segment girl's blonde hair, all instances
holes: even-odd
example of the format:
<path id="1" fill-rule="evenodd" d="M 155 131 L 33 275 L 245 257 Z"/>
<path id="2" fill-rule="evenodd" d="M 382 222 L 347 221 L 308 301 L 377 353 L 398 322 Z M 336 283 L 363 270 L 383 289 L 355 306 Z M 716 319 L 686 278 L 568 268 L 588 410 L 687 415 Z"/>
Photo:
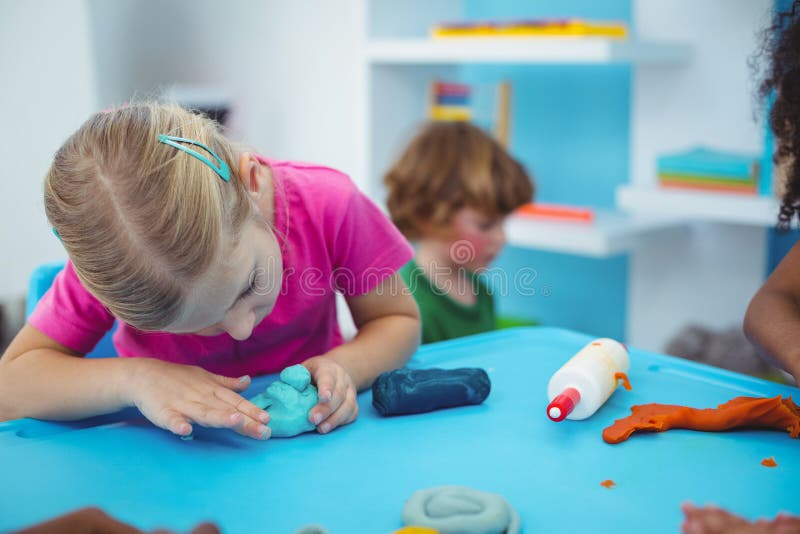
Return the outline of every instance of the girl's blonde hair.
<path id="1" fill-rule="evenodd" d="M 387 207 L 396 226 L 411 240 L 423 237 L 423 223 L 447 224 L 459 209 L 466 207 L 476 209 L 490 217 L 505 216 L 532 199 L 534 192 L 533 183 L 522 165 L 513 158 L 496 140 L 479 128 L 466 122 L 431 122 L 424 126 L 412 140 L 383 178 L 388 190 Z"/>
<path id="2" fill-rule="evenodd" d="M 178 318 L 192 284 L 237 241 L 245 222 L 253 213 L 250 195 L 238 175 L 237 153 L 214 121 L 176 106 L 145 102 L 94 115 L 75 132 L 57 152 L 45 181 L 45 208 L 49 221 L 57 232 L 83 285 L 119 319 L 141 330 L 161 330 Z M 208 166 L 190 155 L 158 141 L 159 134 L 188 138 L 205 144 L 231 168 L 231 179 L 226 183 Z"/>

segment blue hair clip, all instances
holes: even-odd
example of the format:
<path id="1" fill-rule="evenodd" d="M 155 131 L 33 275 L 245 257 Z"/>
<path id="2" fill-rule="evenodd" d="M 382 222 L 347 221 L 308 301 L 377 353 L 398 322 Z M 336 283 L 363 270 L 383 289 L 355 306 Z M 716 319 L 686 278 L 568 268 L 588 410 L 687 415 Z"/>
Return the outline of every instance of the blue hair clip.
<path id="1" fill-rule="evenodd" d="M 158 141 L 173 147 L 186 153 L 196 158 L 208 166 L 226 182 L 230 181 L 230 167 L 210 149 L 204 144 L 194 140 L 161 134 L 158 134 Z M 218 165 L 215 165 L 210 159 L 196 151 L 179 143 L 185 143 L 201 147 L 215 159 Z"/>

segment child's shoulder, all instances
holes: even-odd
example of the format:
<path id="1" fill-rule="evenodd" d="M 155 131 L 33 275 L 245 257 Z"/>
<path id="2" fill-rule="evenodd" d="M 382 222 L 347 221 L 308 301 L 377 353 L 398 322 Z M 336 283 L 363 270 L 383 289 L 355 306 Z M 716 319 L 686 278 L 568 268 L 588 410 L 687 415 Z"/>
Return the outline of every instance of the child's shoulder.
<path id="1" fill-rule="evenodd" d="M 271 160 L 270 165 L 274 173 L 298 194 L 304 197 L 306 203 L 325 205 L 347 203 L 353 196 L 358 194 L 359 190 L 348 175 L 334 168 L 318 164 L 292 161 L 277 161 Z"/>
<path id="2" fill-rule="evenodd" d="M 284 179 L 288 179 L 296 184 L 316 189 L 333 189 L 354 190 L 355 186 L 349 176 L 343 172 L 328 166 L 313 163 L 267 159 L 270 168 Z"/>
<path id="3" fill-rule="evenodd" d="M 343 218 L 351 207 L 362 202 L 365 197 L 347 174 L 327 166 L 304 162 L 273 160 L 267 160 L 276 181 L 276 185 L 285 193 L 290 205 L 300 209 L 300 211 L 319 223 L 326 225 Z"/>

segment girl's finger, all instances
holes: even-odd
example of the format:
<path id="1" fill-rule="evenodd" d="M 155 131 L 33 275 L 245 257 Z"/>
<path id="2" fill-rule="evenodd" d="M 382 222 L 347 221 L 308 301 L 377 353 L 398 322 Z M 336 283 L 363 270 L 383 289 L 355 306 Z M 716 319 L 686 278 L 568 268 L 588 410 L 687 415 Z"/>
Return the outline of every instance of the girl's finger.
<path id="1" fill-rule="evenodd" d="M 266 411 L 259 408 L 254 404 L 233 391 L 222 388 L 214 391 L 214 396 L 232 407 L 236 410 L 251 418 L 264 424 L 268 424 L 270 419 L 269 415 Z"/>
<path id="2" fill-rule="evenodd" d="M 332 407 L 328 404 L 317 404 L 309 413 L 309 420 L 313 425 L 317 426 L 329 417 L 332 413 Z"/>
<path id="3" fill-rule="evenodd" d="M 329 418 L 334 413 L 338 410 L 346 398 L 347 386 L 342 386 L 338 389 L 334 389 L 329 401 L 323 403 L 321 399 L 319 403 L 309 412 L 309 419 L 314 425 L 318 425 Z"/>
<path id="4" fill-rule="evenodd" d="M 335 411 L 319 425 L 318 430 L 321 433 L 328 433 L 339 426 L 350 423 L 357 417 L 358 411 L 358 407 L 355 396 L 355 391 L 349 388 L 344 395 L 344 399 L 339 408 Z"/>
<path id="5" fill-rule="evenodd" d="M 240 377 L 229 377 L 212 373 L 208 373 L 212 380 L 224 387 L 230 390 L 239 391 L 244 391 L 251 385 L 251 377 L 248 375 L 244 375 Z"/>
<path id="6" fill-rule="evenodd" d="M 322 368 L 313 364 L 309 370 L 313 378 L 318 391 L 319 402 L 323 404 L 330 402 L 333 397 L 333 393 L 337 382 L 336 377 L 330 366 L 323 366 Z"/>
<path id="7" fill-rule="evenodd" d="M 192 419 L 195 423 L 204 427 L 217 428 L 228 428 L 233 427 L 241 423 L 244 416 L 235 410 L 224 404 L 220 403 L 214 406 L 202 401 L 185 402 L 180 408 L 182 412 Z"/>
<path id="8" fill-rule="evenodd" d="M 208 427 L 221 428 L 229 428 L 243 435 L 257 439 L 267 439 L 271 433 L 268 427 L 238 411 L 226 403 L 216 399 L 218 406 L 195 402 L 187 404 L 184 412 L 198 424 Z"/>
<path id="9" fill-rule="evenodd" d="M 158 426 L 180 436 L 189 436 L 192 432 L 192 426 L 190 420 L 180 412 L 168 409 L 163 411 L 160 416 L 153 422 Z"/>

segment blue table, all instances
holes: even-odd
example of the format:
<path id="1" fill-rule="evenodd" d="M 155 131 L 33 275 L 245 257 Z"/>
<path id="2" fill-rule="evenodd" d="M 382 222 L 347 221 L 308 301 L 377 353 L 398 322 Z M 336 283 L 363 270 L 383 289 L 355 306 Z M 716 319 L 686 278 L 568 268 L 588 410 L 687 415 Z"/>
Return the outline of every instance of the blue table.
<path id="1" fill-rule="evenodd" d="M 423 347 L 412 360 L 411 367 L 484 367 L 492 379 L 492 391 L 485 404 L 411 416 L 380 418 L 372 407 L 370 392 L 359 396 L 361 414 L 357 422 L 325 436 L 315 434 L 258 442 L 221 430 L 197 429 L 194 441 L 184 441 L 152 426 L 134 411 L 69 424 L 22 420 L 0 423 L 0 531 L 22 527 L 86 505 L 97 505 L 119 519 L 148 530 L 161 526 L 184 531 L 203 519 L 213 520 L 228 533 L 251 532 L 290 533 L 311 522 L 325 525 L 332 534 L 383 534 L 399 528 L 403 503 L 416 489 L 455 484 L 503 494 L 522 516 L 523 532 L 677 532 L 682 516 L 678 505 L 686 500 L 699 504 L 714 503 L 751 519 L 784 511 L 800 513 L 800 442 L 781 432 L 752 430 L 723 433 L 704 433 L 681 430 L 633 436 L 629 441 L 613 446 L 602 442 L 601 431 L 615 419 L 628 415 L 630 405 L 654 402 L 713 407 L 736 396 L 798 395 L 798 390 L 658 354 L 631 349 L 631 393 L 620 389 L 591 419 L 553 423 L 545 417 L 545 387 L 551 374 L 591 339 L 585 335 L 553 328 L 519 328 Z M 260 392 L 274 376 L 257 379 L 246 395 Z M 760 460 L 774 455 L 779 467 L 763 468 Z M 618 485 L 610 490 L 599 485 L 607 478 Z"/>

